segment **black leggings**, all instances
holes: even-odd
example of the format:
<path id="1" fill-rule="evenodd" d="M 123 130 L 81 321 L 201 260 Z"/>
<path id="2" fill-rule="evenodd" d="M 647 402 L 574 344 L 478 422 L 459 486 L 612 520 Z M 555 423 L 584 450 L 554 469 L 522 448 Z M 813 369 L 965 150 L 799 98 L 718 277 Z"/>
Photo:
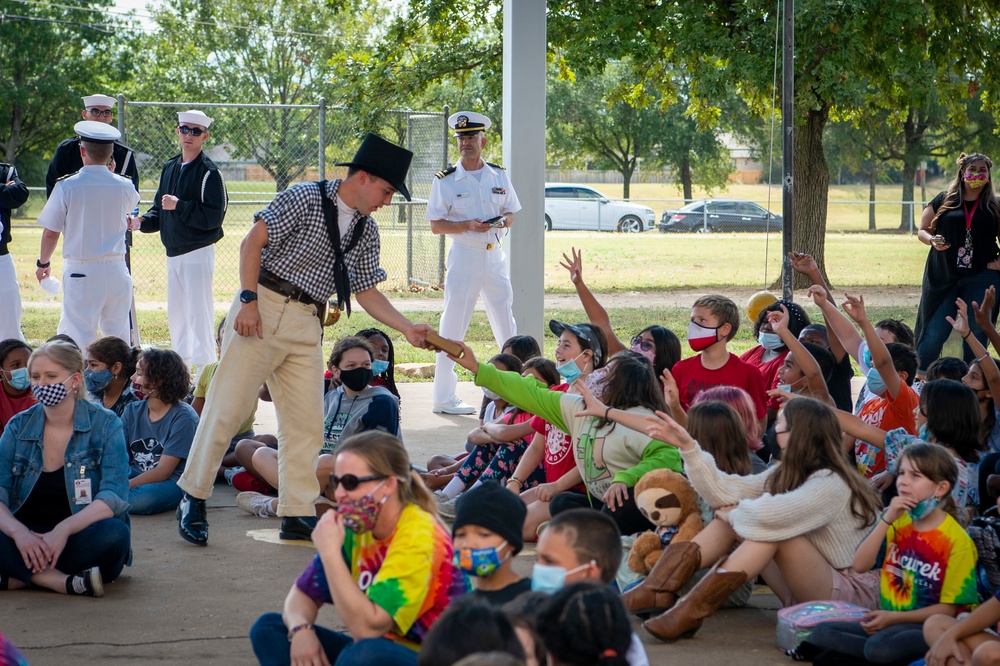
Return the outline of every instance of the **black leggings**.
<path id="1" fill-rule="evenodd" d="M 613 519 L 617 525 L 622 535 L 630 535 L 656 528 L 644 517 L 635 504 L 633 488 L 628 488 L 626 500 L 615 511 L 609 508 L 598 498 L 585 493 L 573 492 L 566 492 L 556 495 L 549 504 L 549 511 L 553 517 L 563 511 L 578 508 L 591 508 L 601 511 Z"/>

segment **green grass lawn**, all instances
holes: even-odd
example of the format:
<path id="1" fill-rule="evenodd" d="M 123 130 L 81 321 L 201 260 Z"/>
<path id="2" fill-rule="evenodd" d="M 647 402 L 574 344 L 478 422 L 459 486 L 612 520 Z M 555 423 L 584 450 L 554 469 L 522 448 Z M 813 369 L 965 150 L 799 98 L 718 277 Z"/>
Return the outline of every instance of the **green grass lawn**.
<path id="1" fill-rule="evenodd" d="M 609 308 L 609 314 L 617 335 L 626 341 L 643 328 L 653 324 L 663 325 L 675 332 L 681 340 L 683 357 L 694 355 L 684 341 L 690 314 L 689 308 L 651 308 Z M 54 308 L 26 307 L 22 321 L 25 335 L 33 346 L 54 334 L 60 311 Z M 487 360 L 498 351 L 485 313 L 476 311 L 465 339 L 480 360 Z M 140 328 L 144 345 L 163 347 L 170 346 L 165 309 L 139 312 Z M 348 321 L 345 316 L 335 327 L 325 329 L 324 353 L 327 357 L 337 339 L 369 327 L 386 328 L 359 310 Z M 434 356 L 432 352 L 411 347 L 399 333 L 388 329 L 393 341 L 397 363 L 434 362 Z M 916 309 L 903 307 L 876 307 L 868 306 L 869 317 L 874 321 L 889 317 L 900 319 L 913 326 Z M 736 337 L 728 346 L 731 351 L 739 355 L 755 345 L 750 324 L 744 321 Z M 546 309 L 544 317 L 546 321 L 553 318 L 569 322 L 587 321 L 582 308 L 567 309 Z M 412 320 L 425 322 L 436 328 L 440 318 L 440 313 L 404 312 Z M 544 341 L 544 355 L 552 359 L 556 338 L 547 331 Z M 814 321 L 823 321 L 818 309 L 810 305 L 805 308 Z M 954 340 L 943 353 L 955 355 L 960 353 L 958 344 Z M 403 378 L 397 377 L 400 381 L 422 381 Z M 462 379 L 470 379 L 469 375 L 463 371 Z M 216 316 L 221 317 L 226 313 L 220 309 Z"/>

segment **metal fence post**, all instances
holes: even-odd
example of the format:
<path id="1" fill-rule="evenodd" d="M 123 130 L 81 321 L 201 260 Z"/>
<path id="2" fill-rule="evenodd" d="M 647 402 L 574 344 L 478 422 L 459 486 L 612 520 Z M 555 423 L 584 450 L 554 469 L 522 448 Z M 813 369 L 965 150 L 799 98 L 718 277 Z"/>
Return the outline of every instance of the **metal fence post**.
<path id="1" fill-rule="evenodd" d="M 121 133 L 121 142 L 127 145 L 126 123 L 125 112 L 125 99 L 123 94 L 117 94 L 117 101 L 118 128 Z"/>
<path id="2" fill-rule="evenodd" d="M 322 96 L 319 101 L 319 113 L 318 127 L 319 137 L 318 144 L 318 172 L 320 180 L 326 180 L 325 163 L 326 115 L 326 100 Z"/>
<path id="3" fill-rule="evenodd" d="M 411 205 L 406 205 L 406 225 L 407 229 L 406 236 L 407 284 L 412 283 L 414 275 L 413 268 L 413 213 Z M 411 117 L 407 115 L 407 149 L 412 151 L 413 147 L 413 125 Z M 410 188 L 412 192 L 412 176 L 409 171 L 407 176 L 410 181 Z"/>
<path id="4" fill-rule="evenodd" d="M 443 113 L 442 156 L 442 169 L 447 169 L 449 165 L 448 153 L 449 141 L 449 131 L 448 120 L 450 107 L 446 104 L 443 108 Z M 439 256 L 438 279 L 438 284 L 443 286 L 445 281 L 445 234 L 439 235 Z"/>

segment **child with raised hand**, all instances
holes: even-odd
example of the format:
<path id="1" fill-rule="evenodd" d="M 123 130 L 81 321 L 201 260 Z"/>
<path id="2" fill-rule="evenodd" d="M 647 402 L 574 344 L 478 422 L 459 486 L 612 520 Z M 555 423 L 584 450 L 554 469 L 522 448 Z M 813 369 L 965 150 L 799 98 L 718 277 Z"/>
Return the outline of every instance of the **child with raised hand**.
<path id="1" fill-rule="evenodd" d="M 784 311 L 787 316 L 785 325 L 796 339 L 802 330 L 811 323 L 808 316 L 801 306 L 789 300 L 778 300 L 763 308 L 758 314 L 753 323 L 753 335 L 759 344 L 742 354 L 739 359 L 757 368 L 764 380 L 765 388 L 769 390 L 777 388 L 780 381 L 778 374 L 789 354 L 789 349 L 782 338 L 773 328 L 773 313 Z M 767 405 L 768 411 L 768 423 L 772 423 L 781 404 L 777 396 L 769 396 Z"/>
<path id="2" fill-rule="evenodd" d="M 523 547 L 522 531 L 526 510 L 524 503 L 494 481 L 487 481 L 463 494 L 458 501 L 452 529 L 452 536 L 457 566 L 471 577 L 474 590 L 472 594 L 498 607 L 531 589 L 531 580 L 515 573 L 512 567 L 514 559 Z"/>
<path id="3" fill-rule="evenodd" d="M 130 457 L 129 501 L 131 514 L 149 515 L 170 511 L 177 507 L 183 493 L 176 483 L 184 469 L 199 419 L 193 408 L 184 401 L 190 386 L 190 377 L 186 365 L 177 353 L 171 350 L 148 349 L 141 354 L 132 380 L 147 398 L 128 404 L 122 414 L 121 421 Z"/>
<path id="4" fill-rule="evenodd" d="M 974 543 L 954 517 L 957 509 L 950 495 L 959 472 L 948 451 L 935 444 L 917 443 L 905 449 L 899 461 L 898 492 L 857 550 L 851 567 L 859 574 L 880 566 L 880 608 L 868 614 L 859 622 L 835 622 L 820 624 L 808 640 L 819 648 L 876 664 L 908 663 L 923 656 L 927 650 L 922 628 L 923 621 L 935 615 L 954 616 L 961 606 L 975 604 L 978 598 L 975 568 L 977 553 Z"/>
<path id="5" fill-rule="evenodd" d="M 784 361 L 777 372 L 778 388 L 789 393 L 800 394 L 817 399 L 835 406 L 826 384 L 826 378 L 812 351 L 805 346 L 789 328 L 789 313 L 785 305 L 779 302 L 780 311 L 771 310 L 766 313 L 773 332 L 778 336 L 789 353 L 784 356 Z M 815 349 L 816 354 L 827 353 L 824 349 Z M 827 364 L 832 373 L 832 355 Z"/>
<path id="6" fill-rule="evenodd" d="M 116 336 L 107 336 L 94 341 L 87 349 L 86 368 L 84 372 L 85 385 L 92 400 L 121 417 L 126 406 L 137 399 L 132 391 L 131 378 L 135 370 L 141 350 L 132 347 Z"/>
<path id="7" fill-rule="evenodd" d="M 641 354 L 650 360 L 654 367 L 655 376 L 659 377 L 665 370 L 669 371 L 681 357 L 680 341 L 674 333 L 665 327 L 656 325 L 647 327 L 633 336 L 628 346 L 614 332 L 607 311 L 597 300 L 583 280 L 582 251 L 577 251 L 573 246 L 570 257 L 563 253 L 563 261 L 559 264 L 567 270 L 590 322 L 601 329 L 607 337 L 609 358 L 621 351 L 630 350 Z"/>
<path id="8" fill-rule="evenodd" d="M 861 328 L 871 354 L 872 368 L 867 372 L 866 387 L 877 397 L 864 405 L 858 415 L 863 422 L 884 432 L 901 428 L 911 435 L 915 435 L 913 414 L 918 404 L 918 394 L 910 387 L 916 375 L 918 362 L 916 354 L 912 349 L 898 343 L 885 344 L 867 317 L 863 297 L 854 297 L 845 293 L 844 310 Z M 876 485 L 879 490 L 886 490 L 892 485 L 892 478 L 886 475 L 874 478 L 886 469 L 885 455 L 882 449 L 863 439 L 855 441 L 855 457 L 859 470 Z"/>

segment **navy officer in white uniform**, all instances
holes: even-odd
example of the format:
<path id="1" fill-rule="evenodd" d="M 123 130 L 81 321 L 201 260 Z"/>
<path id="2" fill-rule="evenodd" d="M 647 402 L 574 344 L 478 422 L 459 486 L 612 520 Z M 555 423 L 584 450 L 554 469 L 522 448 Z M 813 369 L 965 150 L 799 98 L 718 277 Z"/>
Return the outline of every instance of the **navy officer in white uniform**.
<path id="1" fill-rule="evenodd" d="M 50 275 L 50 261 L 62 234 L 63 238 L 63 301 L 58 333 L 69 335 L 83 351 L 98 337 L 98 328 L 104 336 L 114 336 L 130 342 L 129 316 L 132 297 L 132 282 L 124 261 L 127 223 L 126 216 L 138 205 L 139 195 L 130 179 L 112 172 L 113 149 L 121 134 L 114 126 L 98 121 L 81 121 L 73 127 L 80 137 L 79 151 L 83 166 L 77 173 L 58 179 L 36 222 L 43 228 L 36 274 L 39 282 Z"/>
<path id="2" fill-rule="evenodd" d="M 512 310 L 513 294 L 501 241 L 521 207 L 504 167 L 483 161 L 482 153 L 487 141 L 485 133 L 491 125 L 490 119 L 480 113 L 461 111 L 449 117 L 448 122 L 455 134 L 461 159 L 456 165 L 438 173 L 432 184 L 427 206 L 427 216 L 433 234 L 450 234 L 453 241 L 447 258 L 444 309 L 440 322 L 440 334 L 447 339 L 464 339 L 477 299 L 481 295 L 498 348 L 517 332 Z M 442 353 L 437 355 L 433 393 L 434 413 L 473 414 L 478 410 L 456 396 L 457 380 L 453 362 Z"/>

